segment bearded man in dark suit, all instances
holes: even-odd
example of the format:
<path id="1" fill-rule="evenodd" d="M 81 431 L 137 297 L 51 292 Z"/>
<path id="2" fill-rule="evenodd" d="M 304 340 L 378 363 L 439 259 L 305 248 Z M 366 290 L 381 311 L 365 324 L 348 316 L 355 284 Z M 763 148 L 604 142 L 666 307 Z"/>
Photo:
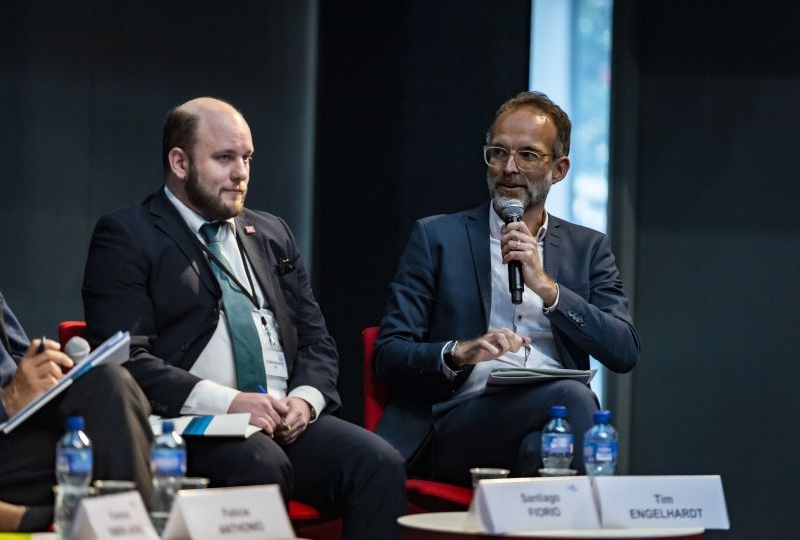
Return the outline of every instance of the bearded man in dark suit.
<path id="1" fill-rule="evenodd" d="M 131 331 L 133 356 L 129 369 L 146 394 L 155 413 L 166 417 L 191 414 L 250 413 L 250 423 L 263 429 L 246 440 L 187 438 L 189 474 L 209 477 L 213 486 L 278 483 L 286 500 L 292 497 L 344 518 L 344 538 L 359 539 L 396 535 L 396 518 L 405 512 L 404 471 L 399 453 L 377 436 L 331 414 L 341 406 L 337 389 L 338 353 L 313 295 L 299 249 L 287 224 L 280 217 L 244 208 L 254 150 L 250 129 L 241 113 L 229 104 L 213 98 L 196 98 L 169 112 L 164 130 L 163 155 L 165 187 L 136 204 L 102 217 L 93 232 L 82 291 L 91 341 L 98 341 L 121 329 Z"/>

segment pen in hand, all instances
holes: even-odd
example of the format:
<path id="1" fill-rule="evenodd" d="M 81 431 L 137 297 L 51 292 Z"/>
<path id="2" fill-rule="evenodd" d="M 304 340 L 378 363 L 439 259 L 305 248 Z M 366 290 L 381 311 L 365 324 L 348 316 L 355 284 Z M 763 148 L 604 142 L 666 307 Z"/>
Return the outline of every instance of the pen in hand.
<path id="1" fill-rule="evenodd" d="M 37 348 L 36 355 L 41 354 L 45 352 L 46 348 L 46 336 L 43 335 L 40 340 L 40 342 Z M 62 373 L 66 373 L 69 369 L 62 365 L 57 364 L 57 366 L 61 371 Z"/>
<path id="2" fill-rule="evenodd" d="M 285 419 L 282 419 L 280 425 L 276 426 L 276 431 L 288 430 L 289 428 L 290 427 L 286 424 Z M 257 388 L 258 392 L 262 394 L 266 394 L 268 393 L 266 389 L 263 385 L 258 385 Z"/>

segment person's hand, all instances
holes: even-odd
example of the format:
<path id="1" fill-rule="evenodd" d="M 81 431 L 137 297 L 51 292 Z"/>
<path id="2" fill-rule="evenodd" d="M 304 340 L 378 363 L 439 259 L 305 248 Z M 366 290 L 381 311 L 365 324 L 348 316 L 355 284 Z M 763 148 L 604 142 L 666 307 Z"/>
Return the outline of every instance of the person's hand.
<path id="1" fill-rule="evenodd" d="M 278 431 L 285 429 L 283 419 L 289 411 L 288 405 L 282 400 L 277 399 L 268 394 L 241 392 L 234 399 L 228 409 L 228 413 L 241 413 L 245 412 L 251 414 L 249 423 L 260 428 L 271 437 L 274 437 Z"/>
<path id="2" fill-rule="evenodd" d="M 555 281 L 548 276 L 544 271 L 540 257 L 537 241 L 530 232 L 524 221 L 506 223 L 500 241 L 503 261 L 506 265 L 511 261 L 519 261 L 521 265 L 524 284 L 535 293 L 542 298 L 544 307 L 550 307 L 556 300 L 558 292 Z"/>
<path id="3" fill-rule="evenodd" d="M 531 341 L 529 337 L 520 336 L 508 328 L 502 327 L 490 331 L 479 338 L 467 341 L 459 341 L 458 345 L 453 354 L 453 362 L 459 367 L 497 358 L 508 352 L 517 352 L 521 347 L 530 345 Z"/>
<path id="4" fill-rule="evenodd" d="M 284 415 L 282 428 L 278 430 L 275 436 L 275 440 L 283 445 L 288 445 L 295 441 L 306 429 L 310 421 L 311 415 L 311 407 L 309 403 L 299 397 L 289 396 L 282 401 L 288 406 L 288 412 Z"/>
<path id="5" fill-rule="evenodd" d="M 58 342 L 44 339 L 44 352 L 37 352 L 42 340 L 36 339 L 30 345 L 19 363 L 18 368 L 9 384 L 3 391 L 1 396 L 3 405 L 9 417 L 13 415 L 26 405 L 53 386 L 58 382 L 64 372 L 73 366 L 73 362 L 67 355 L 60 351 L 60 346 Z"/>

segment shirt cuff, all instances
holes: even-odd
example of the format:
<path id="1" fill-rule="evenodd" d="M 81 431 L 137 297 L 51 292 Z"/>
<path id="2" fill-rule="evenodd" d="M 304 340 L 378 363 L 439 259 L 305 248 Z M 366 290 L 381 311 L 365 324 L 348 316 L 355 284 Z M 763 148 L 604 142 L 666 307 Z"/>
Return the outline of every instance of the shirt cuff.
<path id="1" fill-rule="evenodd" d="M 549 314 L 556 309 L 559 301 L 560 295 L 560 288 L 558 284 L 558 283 L 555 284 L 557 292 L 556 297 L 556 298 L 552 305 L 548 307 L 543 309 L 544 314 Z"/>
<path id="2" fill-rule="evenodd" d="M 312 407 L 312 418 L 310 423 L 312 423 L 318 419 L 321 413 L 325 408 L 326 404 L 326 400 L 321 392 L 312 386 L 304 385 L 294 389 L 289 393 L 289 397 L 297 397 L 307 402 Z"/>
<path id="3" fill-rule="evenodd" d="M 181 415 L 194 415 L 227 414 L 232 402 L 241 391 L 217 383 L 206 379 L 197 383 L 192 390 L 183 405 L 180 412 Z"/>

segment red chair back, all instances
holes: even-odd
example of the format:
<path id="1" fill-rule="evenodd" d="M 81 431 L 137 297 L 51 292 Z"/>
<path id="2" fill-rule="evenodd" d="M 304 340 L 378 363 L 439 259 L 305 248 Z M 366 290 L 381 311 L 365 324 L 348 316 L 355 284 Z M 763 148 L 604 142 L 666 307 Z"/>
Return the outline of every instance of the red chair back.
<path id="1" fill-rule="evenodd" d="M 472 500 L 473 489 L 429 480 L 410 478 L 406 482 L 406 486 L 408 501 L 408 512 L 412 513 L 465 510 Z M 370 431 L 374 431 L 389 399 L 390 395 L 389 390 L 376 379 L 372 368 L 372 364 L 375 348 L 375 341 L 379 332 L 379 326 L 366 327 L 362 332 L 363 354 L 363 388 L 364 410 L 364 427 Z"/>
<path id="2" fill-rule="evenodd" d="M 71 320 L 66 321 L 59 322 L 58 329 L 59 341 L 62 347 L 62 349 L 71 338 L 77 336 L 86 338 L 87 330 L 85 321 Z"/>
<path id="3" fill-rule="evenodd" d="M 372 369 L 372 363 L 375 347 L 375 341 L 378 335 L 379 329 L 378 325 L 365 328 L 362 332 L 363 354 L 363 385 L 364 419 L 363 423 L 365 428 L 370 431 L 374 431 L 387 403 L 389 399 L 389 394 L 388 389 L 377 380 Z"/>

